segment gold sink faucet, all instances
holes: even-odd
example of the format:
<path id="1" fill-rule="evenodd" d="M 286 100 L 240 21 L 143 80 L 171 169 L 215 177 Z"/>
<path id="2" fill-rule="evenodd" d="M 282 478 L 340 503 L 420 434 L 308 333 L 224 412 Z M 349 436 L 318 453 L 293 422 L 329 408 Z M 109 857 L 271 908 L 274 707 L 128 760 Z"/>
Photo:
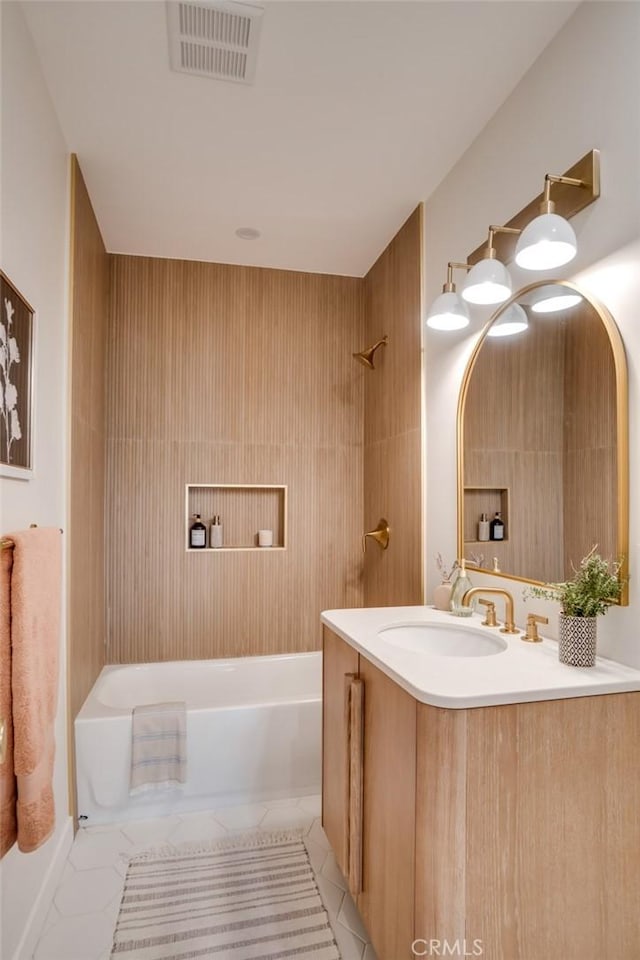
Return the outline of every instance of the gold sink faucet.
<path id="1" fill-rule="evenodd" d="M 504 626 L 500 628 L 500 632 L 511 634 L 515 634 L 519 632 L 514 623 L 514 614 L 513 597 L 507 590 L 499 588 L 495 588 L 473 587 L 464 594 L 461 600 L 462 607 L 470 607 L 472 600 L 480 594 L 498 595 L 504 597 L 505 601 L 505 621 Z"/>

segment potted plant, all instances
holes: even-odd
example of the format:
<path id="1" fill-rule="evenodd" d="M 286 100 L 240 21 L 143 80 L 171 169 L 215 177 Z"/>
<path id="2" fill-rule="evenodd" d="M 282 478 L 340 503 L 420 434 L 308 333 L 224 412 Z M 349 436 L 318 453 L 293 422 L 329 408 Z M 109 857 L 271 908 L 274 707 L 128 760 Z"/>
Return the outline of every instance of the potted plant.
<path id="1" fill-rule="evenodd" d="M 619 601 L 626 581 L 620 574 L 622 561 L 608 562 L 596 552 L 597 544 L 582 560 L 572 579 L 558 583 L 550 583 L 543 586 L 529 588 L 528 595 L 558 601 L 562 607 L 559 624 L 559 658 L 561 662 L 576 666 L 593 666 L 595 662 L 597 631 L 597 616 L 606 614 L 608 608 Z"/>

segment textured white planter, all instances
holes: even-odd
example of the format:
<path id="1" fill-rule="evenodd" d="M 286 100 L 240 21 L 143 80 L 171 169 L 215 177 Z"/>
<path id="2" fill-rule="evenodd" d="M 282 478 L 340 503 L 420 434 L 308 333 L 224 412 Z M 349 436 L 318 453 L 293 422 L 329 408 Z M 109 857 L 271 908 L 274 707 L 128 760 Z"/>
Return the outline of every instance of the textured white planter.
<path id="1" fill-rule="evenodd" d="M 559 617 L 559 656 L 560 662 L 575 666 L 588 667 L 595 665 L 597 633 L 597 617 L 585 617 L 567 616 L 561 613 Z"/>
<path id="2" fill-rule="evenodd" d="M 443 611 L 450 611 L 450 606 L 452 587 L 452 583 L 448 581 L 442 581 L 434 590 L 433 598 L 435 609 Z"/>

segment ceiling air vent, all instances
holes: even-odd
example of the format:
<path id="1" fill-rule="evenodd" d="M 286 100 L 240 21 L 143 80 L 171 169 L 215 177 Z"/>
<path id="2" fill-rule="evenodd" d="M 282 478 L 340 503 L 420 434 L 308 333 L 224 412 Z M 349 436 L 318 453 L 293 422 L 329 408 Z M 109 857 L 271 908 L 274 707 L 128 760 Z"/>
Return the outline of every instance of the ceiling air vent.
<path id="1" fill-rule="evenodd" d="M 217 2 L 167 2 L 171 66 L 173 70 L 212 78 L 252 84 L 255 73 L 258 43 L 263 9 L 255 5 L 227 0 Z"/>

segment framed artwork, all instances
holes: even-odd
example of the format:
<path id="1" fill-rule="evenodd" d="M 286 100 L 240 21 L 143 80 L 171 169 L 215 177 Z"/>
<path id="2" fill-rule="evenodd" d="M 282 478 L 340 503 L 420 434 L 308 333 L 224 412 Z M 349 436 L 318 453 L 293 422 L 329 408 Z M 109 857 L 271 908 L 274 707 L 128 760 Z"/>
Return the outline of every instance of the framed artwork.
<path id="1" fill-rule="evenodd" d="M 2 271 L 0 271 L 0 476 L 29 480 L 33 473 L 33 412 L 34 358 L 34 310 Z"/>

